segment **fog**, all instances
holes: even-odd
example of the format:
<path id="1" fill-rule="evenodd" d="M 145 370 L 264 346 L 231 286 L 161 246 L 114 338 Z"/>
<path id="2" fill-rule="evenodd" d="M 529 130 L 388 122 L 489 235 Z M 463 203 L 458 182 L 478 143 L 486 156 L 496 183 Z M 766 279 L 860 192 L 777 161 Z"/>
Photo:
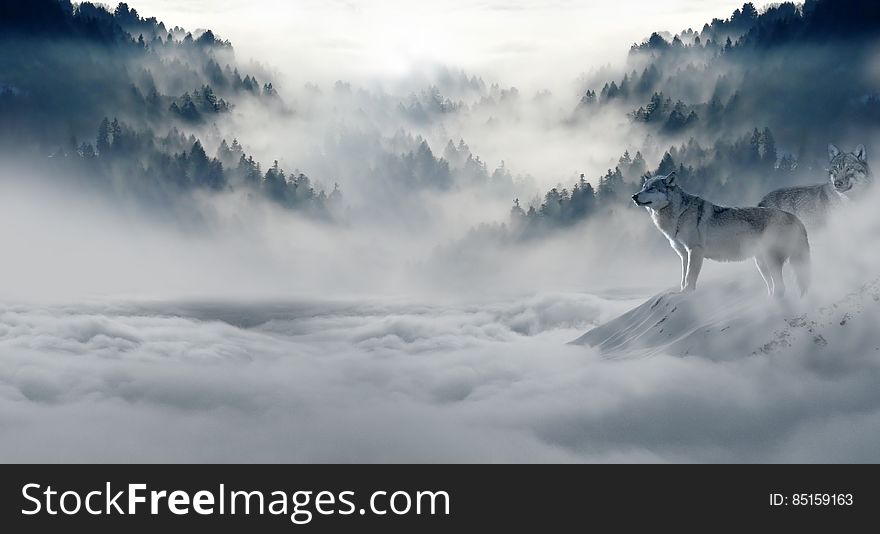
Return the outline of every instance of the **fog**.
<path id="1" fill-rule="evenodd" d="M 628 267 L 636 256 L 646 261 L 658 250 L 665 254 L 652 260 L 675 271 L 677 259 L 653 232 L 648 217 L 637 211 L 633 219 L 617 219 L 619 230 L 634 241 L 621 249 L 618 235 L 609 236 L 585 227 L 525 247 L 512 243 L 506 244 L 478 234 L 467 238 L 473 224 L 490 220 L 493 214 L 471 208 L 471 214 L 458 212 L 470 202 L 465 194 L 439 199 L 422 196 L 432 222 L 415 229 L 395 227 L 385 219 L 333 227 L 238 193 L 199 196 L 193 203 L 201 215 L 191 227 L 181 227 L 177 219 L 163 219 L 128 204 L 114 206 L 74 190 L 9 184 L 16 173 L 0 173 L 0 233 L 7 255 L 0 295 L 15 302 L 34 300 L 59 303 L 96 298 L 171 299 L 177 298 L 268 299 L 408 296 L 453 301 L 487 298 L 499 295 L 530 295 L 537 291 L 613 289 L 633 283 L 641 289 L 664 278 L 658 274 L 638 274 L 639 268 Z M 627 255 L 605 256 L 613 249 L 629 251 Z M 497 216 L 506 217 L 506 206 Z"/>
<path id="2" fill-rule="evenodd" d="M 742 2 L 445 2 L 182 2 L 130 1 L 141 17 L 156 16 L 163 27 L 124 13 L 98 15 L 109 30 L 82 37 L 82 11 L 63 6 L 59 42 L 25 29 L 0 37 L 0 44 L 27 49 L 64 73 L 44 72 L 12 53 L 0 65 L 0 114 L 16 127 L 0 132 L 0 238 L 4 258 L 0 285 L 0 436 L 3 461 L 435 462 L 876 462 L 880 429 L 878 309 L 877 252 L 869 245 L 878 231 L 877 191 L 866 186 L 821 230 L 810 230 L 815 284 L 806 298 L 769 299 L 753 262 L 705 264 L 696 294 L 677 295 L 680 261 L 644 211 L 629 200 L 644 174 L 677 171 L 684 188 L 720 204 L 752 204 L 775 187 L 827 181 L 829 141 L 848 151 L 863 142 L 872 162 L 877 145 L 876 32 L 837 37 L 822 0 L 811 11 L 784 5 L 746 15 Z M 569 342 L 610 327 L 621 344 Z M 233 44 L 204 40 L 206 28 Z M 823 54 L 811 40 L 828 35 Z"/>
<path id="3" fill-rule="evenodd" d="M 85 461 L 518 462 L 873 462 L 880 429 L 876 326 L 880 288 L 876 280 L 861 289 L 854 281 L 876 269 L 876 251 L 852 246 L 880 227 L 875 214 L 857 225 L 837 220 L 831 230 L 847 232 L 816 239 L 816 286 L 808 299 L 768 300 L 753 266 L 742 266 L 736 277 L 748 292 L 753 326 L 744 327 L 741 316 L 734 316 L 733 342 L 723 352 L 682 355 L 664 349 L 647 358 L 633 352 L 610 359 L 594 348 L 565 344 L 592 325 L 602 323 L 643 301 L 639 295 L 535 292 L 531 297 L 472 299 L 467 303 L 409 297 L 357 299 L 309 299 L 251 302 L 176 299 L 172 301 L 81 300 L 75 305 L 5 305 L 0 312 L 0 348 L 5 356 L 0 378 L 0 416 L 7 431 L 0 438 L 0 449 L 7 461 Z M 678 301 L 699 310 L 705 329 L 719 313 L 712 299 L 738 300 L 710 270 L 695 298 Z"/>
<path id="4" fill-rule="evenodd" d="M 324 138 L 337 132 L 341 125 L 372 135 L 374 128 L 388 136 L 401 129 L 424 136 L 439 157 L 447 141 L 464 139 L 491 171 L 502 161 L 516 174 L 531 174 L 544 190 L 572 180 L 583 171 L 590 179 L 613 167 L 624 149 L 639 146 L 644 134 L 632 131 L 620 110 L 595 118 L 577 128 L 561 128 L 559 123 L 569 118 L 585 87 L 582 78 L 592 79 L 601 68 L 621 73 L 629 46 L 656 31 L 676 32 L 689 27 L 699 29 L 707 20 L 728 14 L 742 3 L 730 0 L 657 2 L 630 0 L 610 4 L 603 2 L 445 2 L 441 4 L 390 0 L 377 2 L 289 2 L 265 0 L 243 4 L 231 1 L 211 2 L 209 10 L 200 2 L 185 3 L 150 0 L 129 3 L 143 13 L 190 28 L 211 28 L 234 43 L 239 63 L 257 62 L 275 72 L 278 89 L 296 115 L 289 122 L 267 117 L 258 119 L 243 111 L 248 117 L 231 128 L 265 161 L 282 158 L 312 174 L 321 170 L 307 155 L 324 150 Z M 502 90 L 516 87 L 520 97 L 497 105 L 483 105 L 469 113 L 433 118 L 426 124 L 404 124 L 394 114 L 397 104 L 439 82 L 446 70 L 480 78 L 488 85 L 498 84 Z M 335 180 L 352 190 L 353 172 L 328 172 L 315 177 L 330 187 Z M 354 95 L 339 103 L 332 86 L 339 80 L 352 84 Z M 460 95 L 467 105 L 477 106 L 481 94 Z M 441 85 L 441 95 L 457 101 L 460 97 Z M 303 87 L 307 82 L 322 91 L 320 97 Z M 258 132 L 242 129 L 256 119 Z M 550 93 L 537 104 L 534 97 L 543 90 Z M 352 156 L 333 154 L 334 159 L 348 159 Z"/>
<path id="5" fill-rule="evenodd" d="M 436 65 L 463 68 L 497 82 L 518 86 L 529 92 L 567 87 L 578 73 L 625 59 L 627 48 L 657 30 L 677 31 L 690 27 L 697 29 L 713 18 L 728 14 L 743 3 L 729 0 L 675 0 L 661 3 L 644 0 L 624 0 L 616 3 L 561 1 L 470 2 L 459 0 L 438 3 L 419 1 L 385 0 L 367 2 L 351 1 L 307 1 L 259 0 L 245 4 L 231 0 L 179 2 L 164 0 L 142 0 L 128 3 L 142 12 L 190 28 L 212 28 L 233 41 L 243 57 L 259 59 L 282 71 L 290 81 L 307 80 L 327 85 L 340 79 L 389 86 L 407 83 L 407 77 L 424 74 Z"/>
<path id="6" fill-rule="evenodd" d="M 107 206 L 74 213 L 45 193 L 39 206 L 4 190 L 1 213 L 8 279 L 0 312 L 0 419 L 7 430 L 0 439 L 5 461 L 192 462 L 873 462 L 880 433 L 876 323 L 878 317 L 877 252 L 865 246 L 880 228 L 872 200 L 858 206 L 813 237 L 814 287 L 807 298 L 769 299 L 753 264 L 707 264 L 697 293 L 678 304 L 693 306 L 697 322 L 671 327 L 670 335 L 686 337 L 693 328 L 727 331 L 689 355 L 659 344 L 648 358 L 636 350 L 608 355 L 596 348 L 567 344 L 588 329 L 612 319 L 678 280 L 677 257 L 664 245 L 647 255 L 616 247 L 623 259 L 581 265 L 577 257 L 606 249 L 596 242 L 573 254 L 574 235 L 543 243 L 522 255 L 500 249 L 494 266 L 427 265 L 402 260 L 401 238 L 358 244 L 369 231 L 329 232 L 269 205 L 236 231 L 218 211 L 231 199 L 211 196 L 217 232 L 182 234 L 157 224 L 149 228 Z M 719 311 L 736 303 L 732 330 L 721 327 Z M 584 291 L 589 276 L 618 290 Z M 637 210 L 632 224 L 648 223 L 648 215 Z M 734 295 L 727 285 L 733 279 L 740 284 Z"/>

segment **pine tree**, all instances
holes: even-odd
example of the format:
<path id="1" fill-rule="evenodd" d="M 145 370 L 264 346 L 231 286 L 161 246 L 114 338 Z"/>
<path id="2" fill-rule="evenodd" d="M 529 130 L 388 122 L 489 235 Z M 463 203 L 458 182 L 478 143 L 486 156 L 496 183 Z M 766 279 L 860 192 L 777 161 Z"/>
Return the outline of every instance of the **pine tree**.
<path id="1" fill-rule="evenodd" d="M 100 124 L 98 130 L 96 142 L 96 147 L 99 155 L 105 156 L 109 154 L 110 150 L 110 123 L 107 117 L 105 117 Z"/>
<path id="2" fill-rule="evenodd" d="M 604 99 L 610 100 L 616 98 L 619 94 L 619 89 L 615 81 L 611 81 L 610 85 L 606 85 L 607 89 L 605 94 Z"/>
<path id="3" fill-rule="evenodd" d="M 661 175 L 666 175 L 676 170 L 676 165 L 674 160 L 670 153 L 667 151 L 662 158 L 657 170 L 656 174 Z"/>
<path id="4" fill-rule="evenodd" d="M 766 167 L 773 168 L 775 167 L 778 155 L 775 140 L 772 133 L 769 128 L 765 127 L 761 135 L 762 146 L 763 148 L 762 159 Z"/>
<path id="5" fill-rule="evenodd" d="M 628 98 L 630 91 L 630 79 L 628 74 L 625 74 L 619 86 L 618 95 L 624 98 Z"/>
<path id="6" fill-rule="evenodd" d="M 280 203 L 285 203 L 287 200 L 287 180 L 283 170 L 279 167 L 279 162 L 275 160 L 272 167 L 266 171 L 263 181 L 264 191 L 268 197 Z"/>
<path id="7" fill-rule="evenodd" d="M 90 143 L 83 142 L 76 151 L 82 159 L 89 160 L 94 159 L 96 156 L 95 150 Z"/>
<path id="8" fill-rule="evenodd" d="M 631 176 L 637 177 L 643 176 L 647 169 L 646 163 L 640 151 L 637 151 L 633 159 L 630 169 Z"/>
<path id="9" fill-rule="evenodd" d="M 636 87 L 638 94 L 645 95 L 654 88 L 660 77 L 660 73 L 654 64 L 652 64 L 645 68 Z"/>
<path id="10" fill-rule="evenodd" d="M 263 178 L 259 163 L 254 161 L 253 157 L 246 157 L 243 153 L 239 159 L 237 174 L 244 183 L 249 186 L 254 187 L 259 185 Z"/>
<path id="11" fill-rule="evenodd" d="M 236 138 L 234 138 L 233 141 L 231 148 L 232 155 L 236 157 L 237 158 L 243 155 L 243 149 Z"/>
<path id="12" fill-rule="evenodd" d="M 209 161 L 206 153 L 200 141 L 196 139 L 191 147 L 187 157 L 188 167 L 188 175 L 192 183 L 196 186 L 204 186 L 209 185 Z"/>
<path id="13" fill-rule="evenodd" d="M 338 210 L 342 205 L 342 194 L 338 183 L 334 183 L 334 187 L 328 198 L 327 206 L 332 210 Z"/>
<path id="14" fill-rule="evenodd" d="M 515 228 L 519 228 L 525 223 L 526 219 L 526 214 L 520 204 L 519 198 L 514 199 L 514 204 L 510 211 L 510 221 L 511 227 Z"/>
<path id="15" fill-rule="evenodd" d="M 230 157 L 232 156 L 232 152 L 225 138 L 220 141 L 221 142 L 217 150 L 217 159 L 224 162 L 229 161 Z"/>
<path id="16" fill-rule="evenodd" d="M 731 22 L 735 23 L 740 23 L 746 25 L 751 23 L 758 18 L 758 12 L 753 3 L 749 2 L 744 4 L 741 10 L 736 10 L 733 17 L 731 17 Z"/>
<path id="17" fill-rule="evenodd" d="M 541 215 L 546 218 L 553 219 L 559 216 L 562 210 L 561 201 L 562 197 L 557 187 L 554 187 L 545 194 L 544 202 L 541 206 Z"/>
<path id="18" fill-rule="evenodd" d="M 628 169 L 632 163 L 632 159 L 627 149 L 624 153 L 619 159 L 618 162 L 618 167 L 622 169 L 628 170 Z"/>
<path id="19" fill-rule="evenodd" d="M 217 112 L 221 110 L 221 106 L 211 86 L 206 84 L 202 89 L 201 94 L 201 98 L 204 104 L 204 106 L 208 111 Z"/>
<path id="20" fill-rule="evenodd" d="M 751 164 L 758 164 L 761 160 L 761 150 L 762 140 L 761 133 L 755 127 L 749 141 L 749 149 L 748 162 Z"/>
<path id="21" fill-rule="evenodd" d="M 645 118 L 646 122 L 650 122 L 660 120 L 665 111 L 666 104 L 665 104 L 663 92 L 655 92 L 652 96 L 645 110 Z"/>
<path id="22" fill-rule="evenodd" d="M 714 94 L 708 103 L 706 111 L 706 115 L 709 122 L 714 125 L 718 123 L 722 117 L 724 109 L 724 107 L 718 95 Z"/>
<path id="23" fill-rule="evenodd" d="M 122 134 L 122 126 L 118 120 L 115 116 L 110 125 L 110 139 L 111 147 L 113 151 L 119 151 L 123 149 Z"/>
<path id="24" fill-rule="evenodd" d="M 670 132 L 676 132 L 681 130 L 686 126 L 687 120 L 686 112 L 687 112 L 685 105 L 681 100 L 677 101 L 670 114 L 664 126 L 664 129 Z"/>
<path id="25" fill-rule="evenodd" d="M 618 195 L 624 188 L 625 183 L 619 168 L 615 168 L 614 170 L 608 169 L 607 173 L 599 179 L 599 185 L 596 191 L 596 197 L 603 203 L 612 203 L 616 201 Z"/>
<path id="26" fill-rule="evenodd" d="M 597 98 L 596 97 L 596 93 L 594 90 L 588 89 L 582 97 L 579 105 L 582 107 L 590 106 L 596 103 Z"/>

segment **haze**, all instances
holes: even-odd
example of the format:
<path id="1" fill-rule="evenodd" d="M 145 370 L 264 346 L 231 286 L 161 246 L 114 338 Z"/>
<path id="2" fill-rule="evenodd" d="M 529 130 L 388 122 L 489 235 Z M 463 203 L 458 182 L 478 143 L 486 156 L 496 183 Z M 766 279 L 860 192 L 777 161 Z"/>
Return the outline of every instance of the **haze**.
<path id="1" fill-rule="evenodd" d="M 155 16 L 168 24 L 194 28 L 210 28 L 232 42 L 242 59 L 252 58 L 276 67 L 295 80 L 326 83 L 341 79 L 359 81 L 393 80 L 435 64 L 463 68 L 484 77 L 528 90 L 569 85 L 580 72 L 608 63 L 621 63 L 630 45 L 660 29 L 675 32 L 691 27 L 698 30 L 714 17 L 725 17 L 742 4 L 740 0 L 673 0 L 660 3 L 648 0 L 622 0 L 615 2 L 536 1 L 482 1 L 452 0 L 432 3 L 424 0 L 322 1 L 257 0 L 244 3 L 227 0 L 212 1 L 138 0 L 128 3 L 145 16 Z"/>
<path id="2" fill-rule="evenodd" d="M 873 244 L 880 226 L 878 187 L 857 196 L 810 238 L 814 284 L 806 298 L 769 299 L 753 261 L 705 264 L 695 294 L 678 294 L 680 260 L 645 211 L 630 200 L 644 174 L 677 174 L 682 188 L 720 205 L 753 205 L 771 189 L 828 181 L 828 142 L 850 151 L 862 143 L 875 163 L 880 102 L 875 79 L 880 21 L 866 16 L 868 0 L 814 0 L 804 7 L 698 0 L 573 2 L 129 0 L 129 9 L 30 0 L 16 17 L 0 15 L 0 125 L 0 186 L 0 236 L 4 257 L 0 289 L 0 429 L 0 461 L 597 462 L 877 462 L 880 437 L 880 259 Z M 199 29 L 210 29 L 235 47 L 230 49 Z M 599 344 L 571 344 L 573 340 L 606 336 Z"/>

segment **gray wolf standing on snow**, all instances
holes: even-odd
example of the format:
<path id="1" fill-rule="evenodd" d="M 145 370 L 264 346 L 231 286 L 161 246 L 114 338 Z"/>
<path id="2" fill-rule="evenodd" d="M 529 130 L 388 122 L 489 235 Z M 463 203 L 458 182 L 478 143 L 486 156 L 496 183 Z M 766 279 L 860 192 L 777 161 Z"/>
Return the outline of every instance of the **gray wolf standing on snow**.
<path id="1" fill-rule="evenodd" d="M 675 172 L 665 176 L 657 176 L 646 179 L 641 190 L 632 197 L 633 201 L 649 211 L 654 223 L 667 238 L 682 261 L 681 291 L 691 291 L 695 289 L 704 258 L 720 261 L 742 261 L 753 257 L 771 295 L 782 297 L 785 289 L 782 273 L 783 264 L 790 258 L 802 296 L 808 290 L 810 275 L 810 253 L 807 233 L 803 224 L 795 215 L 778 209 L 762 207 L 735 208 L 719 206 L 682 190 L 675 182 Z"/>
<path id="2" fill-rule="evenodd" d="M 830 211 L 848 200 L 855 186 L 866 186 L 872 183 L 873 179 L 866 157 L 865 145 L 859 145 L 853 153 L 844 153 L 831 143 L 828 148 L 830 161 L 829 170 L 829 182 L 822 184 L 778 189 L 767 194 L 758 205 L 762 207 L 778 208 L 794 214 L 811 227 L 819 227 L 824 225 Z"/>

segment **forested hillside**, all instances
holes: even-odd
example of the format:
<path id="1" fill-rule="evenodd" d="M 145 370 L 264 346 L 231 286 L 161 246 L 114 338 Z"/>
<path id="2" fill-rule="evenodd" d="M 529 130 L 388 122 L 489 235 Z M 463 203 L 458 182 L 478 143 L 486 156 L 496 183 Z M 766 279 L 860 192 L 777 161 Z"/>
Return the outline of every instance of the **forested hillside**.
<path id="1" fill-rule="evenodd" d="M 63 180 L 94 186 L 97 190 L 115 196 L 121 195 L 156 209 L 186 200 L 186 193 L 195 190 L 218 191 L 235 187 L 257 190 L 282 205 L 326 218 L 341 193 L 316 191 L 305 174 L 297 172 L 287 176 L 277 163 L 256 161 L 246 153 L 238 139 L 215 139 L 216 124 L 237 105 L 247 102 L 268 107 L 280 114 L 289 112 L 265 73 L 244 72 L 237 63 L 232 45 L 208 30 L 195 34 L 140 15 L 123 2 L 113 10 L 88 2 L 73 4 L 68 0 L 34 0 L 26 2 L 3 2 L 0 11 L 0 99 L 0 150 L 13 159 Z"/>
<path id="2" fill-rule="evenodd" d="M 823 181 L 828 142 L 851 148 L 865 142 L 880 125 L 880 79 L 871 62 L 880 38 L 880 6 L 869 0 L 808 0 L 802 4 L 787 2 L 770 5 L 760 13 L 750 1 L 726 19 L 715 19 L 696 30 L 690 28 L 676 34 L 656 33 L 631 47 L 627 66 L 620 77 L 586 89 L 572 116 L 573 129 L 590 122 L 601 109 L 618 108 L 633 125 L 644 127 L 644 136 L 624 151 L 617 166 L 593 181 L 597 188 L 584 181 L 550 189 L 537 204 L 524 209 L 518 200 L 512 210 L 512 224 L 530 235 L 583 220 L 590 216 L 623 206 L 643 173 L 667 173 L 676 169 L 681 185 L 693 192 L 728 204 L 753 203 L 772 188 Z"/>
<path id="3" fill-rule="evenodd" d="M 786 2 L 761 9 L 748 2 L 727 17 L 673 34 L 658 32 L 630 48 L 626 65 L 604 69 L 580 81 L 580 101 L 569 101 L 561 119 L 553 115 L 554 96 L 547 90 L 528 96 L 518 89 L 446 66 L 425 79 L 415 76 L 397 92 L 357 86 L 341 79 L 328 89 L 298 78 L 300 100 L 286 97 L 268 67 L 238 59 L 231 43 L 209 30 L 189 31 L 142 15 L 123 2 L 114 8 L 65 0 L 0 2 L 0 150 L 10 159 L 67 183 L 82 184 L 115 198 L 122 195 L 150 208 L 186 204 L 192 192 L 246 191 L 283 207 L 324 220 L 336 220 L 355 197 L 367 215 L 412 220 L 431 217 L 423 201 L 466 190 L 493 204 L 514 201 L 507 230 L 515 239 L 540 236 L 616 210 L 631 209 L 627 202 L 643 174 L 676 170 L 686 189 L 727 204 L 753 203 L 771 188 L 822 180 L 828 142 L 845 147 L 863 143 L 880 122 L 880 83 L 871 59 L 880 31 L 880 8 L 868 0 L 809 0 L 803 4 Z M 527 173 L 517 164 L 524 153 L 547 148 L 562 136 L 569 139 L 558 150 L 579 151 L 579 140 L 611 127 L 622 141 L 597 158 L 602 164 L 549 170 L 553 161 L 533 163 Z M 508 135 L 523 130 L 519 146 L 507 143 Z M 604 126 L 609 117 L 617 117 L 625 124 Z M 481 157 L 488 144 L 494 158 Z"/>

